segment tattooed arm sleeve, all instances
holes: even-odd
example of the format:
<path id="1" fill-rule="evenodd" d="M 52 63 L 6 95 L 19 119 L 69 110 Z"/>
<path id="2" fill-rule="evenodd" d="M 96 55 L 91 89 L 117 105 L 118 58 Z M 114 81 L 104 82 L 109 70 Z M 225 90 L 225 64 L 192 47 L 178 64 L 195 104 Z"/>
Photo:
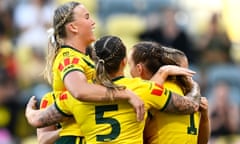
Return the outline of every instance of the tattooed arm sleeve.
<path id="1" fill-rule="evenodd" d="M 190 114 L 194 112 L 198 111 L 198 110 L 200 103 L 201 94 L 200 93 L 200 89 L 199 85 L 195 82 L 193 82 L 193 87 L 191 91 L 185 96 L 179 96 L 178 94 L 174 93 L 173 92 L 170 101 L 168 105 L 164 111 L 169 112 L 177 113 L 182 114 Z"/>
<path id="2" fill-rule="evenodd" d="M 181 96 L 175 93 L 171 92 L 171 98 L 167 106 L 164 110 L 166 112 L 176 113 L 183 114 L 190 114 L 194 112 L 198 111 L 199 105 L 199 103 L 195 102 L 193 99 L 185 96 Z"/>
<path id="3" fill-rule="evenodd" d="M 40 128 L 42 127 L 49 126 L 58 122 L 60 122 L 66 119 L 68 117 L 66 117 L 58 111 L 55 105 L 53 103 L 52 105 L 46 108 L 47 109 L 38 110 L 32 109 L 28 107 L 27 109 L 28 113 L 26 115 L 28 121 L 30 125 L 32 125 L 34 127 Z"/>

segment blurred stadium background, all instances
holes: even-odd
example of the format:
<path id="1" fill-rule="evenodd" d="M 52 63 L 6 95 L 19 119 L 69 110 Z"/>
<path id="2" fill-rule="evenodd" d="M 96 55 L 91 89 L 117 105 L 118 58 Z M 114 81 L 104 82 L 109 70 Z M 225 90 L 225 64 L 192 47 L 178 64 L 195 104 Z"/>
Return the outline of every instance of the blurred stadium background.
<path id="1" fill-rule="evenodd" d="M 209 143 L 214 144 L 240 144 L 240 111 L 240 29 L 239 0 L 120 0 L 78 0 L 87 7 L 96 22 L 96 26 L 95 33 L 97 38 L 108 34 L 120 36 L 129 49 L 137 42 L 141 40 L 151 40 L 159 42 L 164 45 L 176 48 L 184 51 L 188 56 L 190 63 L 190 68 L 198 72 L 193 78 L 199 82 L 203 96 L 206 96 L 209 100 L 209 112 L 212 122 L 212 135 Z M 47 35 L 46 31 L 51 27 L 52 18 L 54 9 L 60 4 L 69 0 L 1 0 L 0 3 L 0 104 L 0 144 L 33 144 L 37 143 L 35 129 L 28 125 L 24 116 L 24 111 L 25 105 L 30 96 L 35 95 L 40 99 L 43 94 L 51 89 L 41 74 L 45 64 L 45 58 L 47 47 Z"/>

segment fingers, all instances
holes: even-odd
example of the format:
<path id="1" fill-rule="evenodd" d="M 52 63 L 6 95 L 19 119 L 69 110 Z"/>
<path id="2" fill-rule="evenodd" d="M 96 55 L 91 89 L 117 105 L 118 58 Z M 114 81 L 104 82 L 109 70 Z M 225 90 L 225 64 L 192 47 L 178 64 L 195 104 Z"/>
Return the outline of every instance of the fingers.
<path id="1" fill-rule="evenodd" d="M 34 108 L 35 110 L 37 101 L 35 97 L 36 96 L 32 96 L 29 100 L 27 104 L 27 107 L 32 108 Z"/>
<path id="2" fill-rule="evenodd" d="M 166 65 L 168 66 L 163 66 L 162 70 L 163 68 L 163 70 L 167 70 L 169 75 L 179 75 L 194 76 L 192 75 L 196 74 L 196 72 L 192 70 L 185 68 L 173 65 Z"/>
<path id="3" fill-rule="evenodd" d="M 201 99 L 200 100 L 202 105 L 208 105 L 208 102 L 206 97 L 201 97 Z"/>
<path id="4" fill-rule="evenodd" d="M 143 102 L 141 105 L 140 103 L 140 105 L 136 110 L 137 117 L 137 121 L 139 121 L 139 122 L 143 120 L 144 120 L 145 111 Z"/>
<path id="5" fill-rule="evenodd" d="M 37 109 L 36 108 L 36 104 L 37 102 L 35 96 L 32 96 L 29 100 L 26 106 L 25 112 L 25 116 L 27 119 L 29 124 L 32 124 L 32 120 L 35 116 L 33 112 L 33 110 Z"/>
<path id="6" fill-rule="evenodd" d="M 201 99 L 200 105 L 201 109 L 206 110 L 208 109 L 208 102 L 206 97 L 201 97 L 200 101 Z"/>
<path id="7" fill-rule="evenodd" d="M 134 96 L 131 97 L 129 102 L 133 107 L 136 113 L 136 117 L 137 121 L 142 121 L 144 118 L 145 114 L 144 103 L 139 97 L 134 95 Z"/>
<path id="8" fill-rule="evenodd" d="M 207 110 L 207 106 L 203 104 L 200 104 L 200 107 L 205 110 L 206 108 Z"/>
<path id="9" fill-rule="evenodd" d="M 26 106 L 25 112 L 25 116 L 28 117 L 28 115 L 30 115 L 32 110 L 35 110 L 37 108 L 36 105 L 37 102 L 35 96 L 32 96 L 29 100 Z"/>
<path id="10" fill-rule="evenodd" d="M 189 69 L 179 67 L 179 72 L 178 70 L 179 74 L 180 75 L 184 75 L 192 77 L 195 73 L 196 75 L 196 72 Z"/>

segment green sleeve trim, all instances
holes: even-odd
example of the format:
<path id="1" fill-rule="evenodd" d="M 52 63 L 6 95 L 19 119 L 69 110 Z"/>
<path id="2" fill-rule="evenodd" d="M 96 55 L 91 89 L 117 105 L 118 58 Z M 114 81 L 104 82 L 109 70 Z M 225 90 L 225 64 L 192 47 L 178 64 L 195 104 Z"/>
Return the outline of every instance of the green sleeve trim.
<path id="1" fill-rule="evenodd" d="M 64 116 L 68 117 L 72 117 L 72 115 L 67 114 L 60 109 L 56 103 L 55 101 L 54 104 L 57 110 Z"/>
<path id="2" fill-rule="evenodd" d="M 95 66 L 88 61 L 86 59 L 82 58 L 85 63 L 92 68 L 95 68 Z"/>
<path id="3" fill-rule="evenodd" d="M 165 110 L 169 103 L 172 97 L 172 93 L 173 92 L 169 91 L 169 95 L 167 101 L 161 110 L 160 109 L 161 112 Z"/>
<path id="4" fill-rule="evenodd" d="M 55 102 L 56 98 L 54 92 L 52 95 Z"/>

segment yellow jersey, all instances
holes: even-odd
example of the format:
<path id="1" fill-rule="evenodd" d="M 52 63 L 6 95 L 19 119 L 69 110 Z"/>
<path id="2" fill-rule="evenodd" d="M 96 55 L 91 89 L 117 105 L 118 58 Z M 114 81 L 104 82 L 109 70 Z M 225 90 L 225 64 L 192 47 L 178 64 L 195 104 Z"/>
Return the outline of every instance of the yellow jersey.
<path id="1" fill-rule="evenodd" d="M 49 106 L 53 104 L 54 104 L 55 100 L 55 93 L 57 95 L 61 94 L 59 93 L 50 92 L 46 93 L 41 99 L 40 104 L 40 109 L 44 109 Z M 61 127 L 62 126 L 58 123 L 57 125 L 56 123 L 56 127 L 57 129 Z"/>
<path id="2" fill-rule="evenodd" d="M 102 143 L 115 144 L 126 144 L 143 144 L 143 131 L 145 123 L 145 120 L 141 122 L 136 122 L 136 114 L 133 108 L 128 102 L 124 101 L 119 102 L 97 103 L 81 102 L 72 97 L 68 92 L 65 92 L 57 99 L 55 104 L 58 110 L 66 115 L 73 115 L 79 125 L 81 130 L 85 137 L 88 144 L 98 144 Z M 131 78 L 119 77 L 114 80 L 116 84 L 125 86 L 136 94 L 141 97 L 145 104 L 145 109 L 147 110 L 154 107 L 159 110 L 163 110 L 167 105 L 171 97 L 171 92 L 157 84 L 153 82 L 143 80 L 139 78 Z"/>
<path id="3" fill-rule="evenodd" d="M 40 105 L 40 109 L 44 109 L 50 105 L 54 103 L 55 99 L 55 97 L 54 92 L 49 92 L 45 94 L 41 99 Z"/>
<path id="4" fill-rule="evenodd" d="M 90 58 L 90 57 L 73 48 L 69 46 L 62 46 L 59 50 L 53 64 L 53 90 L 54 92 L 58 92 L 65 91 L 66 89 L 64 85 L 64 79 L 67 74 L 73 71 L 80 71 L 84 73 L 88 81 L 89 80 L 93 80 L 95 76 L 95 70 L 94 63 Z M 82 136 L 82 134 L 79 129 L 79 126 L 74 119 L 70 119 L 72 120 L 65 121 L 61 123 L 62 129 L 60 133 L 60 136 Z M 58 98 L 58 96 L 55 97 Z"/>
<path id="5" fill-rule="evenodd" d="M 53 66 L 53 91 L 65 91 L 66 89 L 64 85 L 64 79 L 67 74 L 73 71 L 80 71 L 84 73 L 88 81 L 89 80 L 93 80 L 95 77 L 95 68 L 94 63 L 90 58 L 90 57 L 73 48 L 69 46 L 62 46 L 59 50 L 59 51 L 54 61 Z"/>
<path id="6" fill-rule="evenodd" d="M 144 132 L 144 140 L 146 144 L 179 144 L 177 143 L 186 144 L 197 144 L 198 133 L 200 120 L 200 116 L 199 112 L 195 112 L 194 114 L 185 115 L 177 114 L 162 112 L 156 111 L 158 110 L 151 109 L 150 112 L 152 114 L 146 124 Z M 164 82 L 164 87 L 178 94 L 183 96 L 183 92 L 179 86 L 171 82 Z"/>

